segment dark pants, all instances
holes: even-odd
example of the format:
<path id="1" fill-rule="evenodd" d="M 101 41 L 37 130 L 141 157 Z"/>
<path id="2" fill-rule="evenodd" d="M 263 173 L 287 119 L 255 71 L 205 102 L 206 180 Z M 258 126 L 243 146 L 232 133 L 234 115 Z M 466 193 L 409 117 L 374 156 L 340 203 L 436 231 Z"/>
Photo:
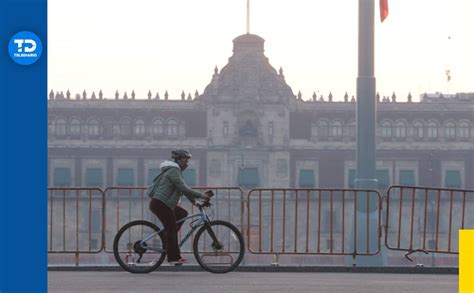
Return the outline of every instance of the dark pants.
<path id="1" fill-rule="evenodd" d="M 184 209 L 178 206 L 175 207 L 174 211 L 167 206 L 161 201 L 156 199 L 151 199 L 150 204 L 150 209 L 159 219 L 162 223 L 164 227 L 167 247 L 167 255 L 168 261 L 175 261 L 181 258 L 180 254 L 180 250 L 178 244 L 178 232 L 184 222 L 176 224 L 177 221 L 184 218 L 188 215 L 188 212 Z"/>

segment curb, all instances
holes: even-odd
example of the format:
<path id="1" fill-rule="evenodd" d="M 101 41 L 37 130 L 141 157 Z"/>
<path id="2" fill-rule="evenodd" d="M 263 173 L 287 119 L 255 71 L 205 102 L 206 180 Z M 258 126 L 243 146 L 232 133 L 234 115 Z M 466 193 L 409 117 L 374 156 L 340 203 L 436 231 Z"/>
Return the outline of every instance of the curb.
<path id="1" fill-rule="evenodd" d="M 234 271 L 241 272 L 308 272 L 331 273 L 375 273 L 398 274 L 454 274 L 458 275 L 458 268 L 444 267 L 357 267 L 311 266 L 240 266 Z M 80 272 L 91 271 L 110 272 L 123 271 L 123 269 L 118 266 L 49 266 L 47 271 L 76 271 Z M 180 271 L 183 272 L 190 272 L 205 271 L 199 266 L 190 265 L 177 267 L 173 266 L 161 266 L 155 271 L 170 272 Z"/>

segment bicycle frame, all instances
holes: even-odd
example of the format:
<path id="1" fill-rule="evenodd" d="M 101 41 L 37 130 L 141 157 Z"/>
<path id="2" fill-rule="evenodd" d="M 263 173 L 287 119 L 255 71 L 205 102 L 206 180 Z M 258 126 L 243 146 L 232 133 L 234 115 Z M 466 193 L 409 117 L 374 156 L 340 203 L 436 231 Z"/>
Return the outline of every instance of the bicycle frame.
<path id="1" fill-rule="evenodd" d="M 210 221 L 205 210 L 201 207 L 199 207 L 200 211 L 184 218 L 176 222 L 178 224 L 183 222 L 183 223 L 189 219 L 199 217 L 198 222 L 197 224 L 191 226 L 191 228 L 181 241 L 178 246 L 181 247 L 187 240 L 192 234 L 193 232 L 206 223 Z M 164 229 L 159 227 L 159 231 L 153 233 L 144 238 L 144 239 L 140 241 L 140 245 L 145 248 L 161 253 L 164 252 L 162 249 L 156 249 L 146 244 L 146 240 L 147 241 L 151 239 L 163 231 L 163 230 Z"/>

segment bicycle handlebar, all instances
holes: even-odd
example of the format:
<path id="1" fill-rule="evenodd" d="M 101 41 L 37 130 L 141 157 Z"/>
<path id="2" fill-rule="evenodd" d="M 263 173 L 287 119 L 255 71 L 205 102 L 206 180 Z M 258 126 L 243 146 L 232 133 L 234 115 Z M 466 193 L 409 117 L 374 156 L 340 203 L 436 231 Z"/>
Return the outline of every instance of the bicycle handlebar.
<path id="1" fill-rule="evenodd" d="M 207 201 L 203 201 L 203 203 L 196 203 L 196 206 L 201 208 L 206 207 L 210 207 L 212 205 L 209 200 Z"/>
<path id="2" fill-rule="evenodd" d="M 206 190 L 204 193 L 208 195 L 209 199 L 207 200 L 203 200 L 203 202 L 201 203 L 196 203 L 196 206 L 200 208 L 206 207 L 210 207 L 211 206 L 210 199 L 210 198 L 214 196 L 214 195 L 213 191 L 209 189 L 210 190 Z"/>

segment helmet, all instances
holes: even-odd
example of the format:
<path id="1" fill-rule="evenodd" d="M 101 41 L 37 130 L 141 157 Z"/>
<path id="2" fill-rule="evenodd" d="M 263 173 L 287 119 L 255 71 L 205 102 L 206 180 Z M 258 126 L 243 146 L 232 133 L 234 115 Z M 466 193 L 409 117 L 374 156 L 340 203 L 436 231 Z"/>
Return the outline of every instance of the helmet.
<path id="1" fill-rule="evenodd" d="M 188 158 L 188 159 L 192 158 L 192 157 L 191 153 L 187 150 L 183 149 L 177 149 L 179 150 L 174 150 L 171 152 L 171 156 L 173 160 L 174 159 Z"/>

